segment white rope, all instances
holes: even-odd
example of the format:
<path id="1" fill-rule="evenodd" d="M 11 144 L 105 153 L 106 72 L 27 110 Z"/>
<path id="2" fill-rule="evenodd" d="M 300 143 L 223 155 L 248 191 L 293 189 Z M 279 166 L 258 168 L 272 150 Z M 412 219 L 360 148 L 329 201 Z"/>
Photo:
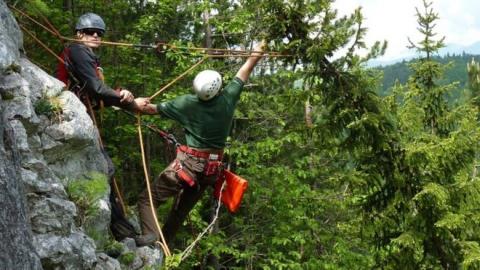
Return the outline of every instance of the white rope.
<path id="1" fill-rule="evenodd" d="M 181 257 L 180 262 L 187 258 L 191 253 L 196 244 L 198 243 L 207 232 L 210 233 L 213 228 L 213 226 L 218 218 L 220 208 L 221 204 L 221 199 L 223 191 L 226 185 L 226 180 L 225 180 L 222 185 L 221 189 L 220 190 L 219 196 L 217 204 L 216 212 L 214 217 L 210 224 L 206 227 L 204 231 L 198 235 L 196 239 L 181 253 Z"/>

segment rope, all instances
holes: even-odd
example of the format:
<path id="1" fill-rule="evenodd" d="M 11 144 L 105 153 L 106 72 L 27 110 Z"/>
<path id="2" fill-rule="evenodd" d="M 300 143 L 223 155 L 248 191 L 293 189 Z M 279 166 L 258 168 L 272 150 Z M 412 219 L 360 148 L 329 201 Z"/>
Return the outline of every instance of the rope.
<path id="1" fill-rule="evenodd" d="M 170 86 L 182 78 L 191 71 L 206 60 L 209 56 L 205 56 L 199 61 L 184 72 L 173 80 L 163 87 L 150 97 L 150 100 L 154 98 L 160 94 L 164 91 Z"/>
<path id="2" fill-rule="evenodd" d="M 249 57 L 251 53 L 262 53 L 261 57 L 292 57 L 296 55 L 288 54 L 282 54 L 279 52 L 270 51 L 272 52 L 248 50 L 237 50 L 217 48 L 187 47 L 189 46 L 178 46 L 170 44 L 163 42 L 159 42 L 155 45 L 149 44 L 138 44 L 119 42 L 105 41 L 97 41 L 98 43 L 103 44 L 117 46 L 122 46 L 144 48 L 159 49 L 161 46 L 166 47 L 173 49 L 180 49 L 192 51 L 201 51 L 201 53 L 209 56 L 213 56 L 217 58 L 226 57 Z M 30 16 L 24 12 L 9 4 L 8 5 L 9 7 L 27 18 L 61 40 L 66 41 L 78 42 L 78 39 L 66 37 L 60 34 L 61 33 L 52 26 L 47 20 L 47 22 L 52 28 L 47 27 Z M 215 54 L 220 52 L 223 54 Z"/>
<path id="3" fill-rule="evenodd" d="M 65 64 L 64 60 L 60 57 L 47 46 L 41 41 L 31 32 L 24 27 L 24 26 L 20 24 L 20 27 L 29 35 L 36 41 L 45 49 L 50 53 L 56 57 L 58 61 L 59 61 L 63 64 Z"/>
<path id="4" fill-rule="evenodd" d="M 104 151 L 104 146 L 98 126 L 93 108 L 92 107 L 90 100 L 87 96 L 85 99 L 87 104 L 87 109 L 94 124 L 97 129 L 98 133 L 98 137 L 100 146 Z M 120 205 L 124 216 L 127 216 L 126 209 L 122 194 L 121 193 L 119 188 L 115 177 L 112 177 L 113 187 L 114 185 L 114 191 L 119 200 Z"/>
<path id="5" fill-rule="evenodd" d="M 214 55 L 220 53 L 228 53 L 232 54 L 229 56 L 237 56 L 237 54 L 246 56 L 250 56 L 251 53 L 262 53 L 262 54 L 271 56 L 276 57 L 286 57 L 295 56 L 293 55 L 288 55 L 282 54 L 279 52 L 272 51 L 270 52 L 250 50 L 237 50 L 218 48 L 209 48 L 197 47 L 177 46 L 162 42 L 157 43 L 157 47 L 161 46 L 160 45 L 164 46 L 169 47 L 172 49 L 180 49 L 192 51 L 201 51 L 209 55 Z"/>
<path id="6" fill-rule="evenodd" d="M 53 25 L 42 13 L 39 9 L 34 6 L 36 5 L 33 5 L 34 9 L 38 12 L 39 16 L 41 17 L 51 30 L 55 32 L 58 37 L 62 36 L 61 35 L 61 34 Z M 63 44 L 63 39 L 62 42 Z"/>
<path id="7" fill-rule="evenodd" d="M 249 54 L 258 51 L 218 49 L 191 47 L 184 47 L 176 46 L 165 43 L 159 43 L 156 45 L 149 45 L 115 42 L 101 41 L 98 43 L 110 45 L 149 48 L 158 49 L 160 45 L 167 46 L 173 49 L 202 50 L 207 53 L 203 58 L 169 83 L 163 87 L 150 97 L 151 100 L 160 94 L 210 57 L 218 58 L 221 57 L 250 57 Z M 158 222 L 154 207 L 149 178 L 147 170 L 141 125 L 142 123 L 140 115 L 138 115 L 138 124 L 137 124 L 142 157 L 142 161 L 152 214 L 154 218 L 157 229 L 161 238 L 161 242 L 157 241 L 163 250 L 166 257 L 172 256 Z M 222 185 L 220 192 L 215 215 L 211 222 L 181 254 L 180 262 L 184 260 L 189 256 L 196 245 L 203 237 L 207 232 L 211 232 L 211 230 L 218 218 L 221 205 L 221 199 L 223 191 L 226 185 L 226 180 Z M 63 36 L 47 21 L 52 30 L 37 21 L 13 6 L 9 5 L 9 7 L 15 10 L 60 39 L 63 40 L 78 42 L 78 39 L 67 38 Z M 24 27 L 20 25 L 22 29 L 30 35 L 37 42 L 60 61 L 64 64 L 64 60 L 59 57 L 49 48 Z M 125 207 L 116 182 L 113 177 L 114 188 L 121 202 L 122 209 L 125 215 Z M 287 57 L 293 55 L 283 55 L 276 52 L 264 53 L 266 52 L 258 52 L 265 54 L 262 56 L 279 57 Z M 166 138 L 172 139 L 170 135 L 164 136 L 165 132 L 155 129 L 151 126 L 147 125 L 147 127 L 156 131 Z M 97 126 L 94 113 L 90 103 L 88 102 L 90 112 L 95 126 Z M 223 54 L 207 54 L 209 52 L 223 52 Z M 103 142 L 99 135 L 99 143 L 103 148 Z M 174 142 L 178 144 L 174 138 Z"/>
<path id="8" fill-rule="evenodd" d="M 124 200 L 119 188 L 115 177 L 112 177 L 112 181 L 114 186 L 115 192 L 117 196 L 119 199 L 120 205 L 122 209 L 122 211 L 125 217 L 127 216 L 126 208 L 125 205 Z"/>
<path id="9" fill-rule="evenodd" d="M 180 145 L 174 136 L 174 135 L 167 132 L 157 127 L 152 123 L 141 120 L 141 124 L 151 130 L 157 133 L 158 134 L 168 142 L 174 144 L 175 146 L 179 146 Z M 118 107 L 112 106 L 115 108 L 132 117 L 136 118 L 137 116 L 130 112 L 122 109 Z"/>
<path id="10" fill-rule="evenodd" d="M 9 7 L 22 15 L 26 17 L 33 22 L 43 28 L 50 33 L 56 36 L 58 35 L 53 31 L 36 20 L 28 15 L 24 12 L 9 4 L 7 4 Z M 59 38 L 63 38 L 64 37 L 60 35 Z"/>
<path id="11" fill-rule="evenodd" d="M 152 214 L 154 218 L 156 227 L 159 234 L 161 238 L 161 242 L 159 242 L 164 252 L 167 257 L 171 256 L 171 254 L 167 244 L 164 237 L 157 218 L 155 208 L 153 202 L 150 184 L 149 177 L 147 170 L 145 154 L 143 143 L 143 139 L 141 125 L 141 117 L 139 113 L 137 116 L 138 121 L 137 126 L 141 151 L 142 161 L 145 177 L 149 200 L 150 205 Z"/>
<path id="12" fill-rule="evenodd" d="M 205 228 L 203 232 L 199 234 L 195 240 L 181 253 L 181 257 L 180 262 L 187 258 L 191 253 L 193 249 L 196 245 L 203 237 L 207 232 L 210 233 L 213 226 L 218 218 L 221 204 L 221 199 L 223 191 L 226 185 L 226 181 L 224 181 L 221 188 L 218 201 L 216 210 L 215 215 L 210 224 Z"/>

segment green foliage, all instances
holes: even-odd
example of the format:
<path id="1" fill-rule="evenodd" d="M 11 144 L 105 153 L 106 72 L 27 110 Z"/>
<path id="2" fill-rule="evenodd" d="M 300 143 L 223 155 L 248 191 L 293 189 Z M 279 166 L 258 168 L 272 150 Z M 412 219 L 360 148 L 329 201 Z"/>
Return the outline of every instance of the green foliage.
<path id="1" fill-rule="evenodd" d="M 432 7 L 433 2 L 427 0 L 423 0 L 423 6 L 424 8 L 422 12 L 416 7 L 416 13 L 418 25 L 419 25 L 418 30 L 422 34 L 422 38 L 420 42 L 414 43 L 409 38 L 409 48 L 414 49 L 421 53 L 426 53 L 426 59 L 429 60 L 433 53 L 444 47 L 445 36 L 437 40 L 433 40 L 436 35 L 434 31 L 435 26 L 435 22 L 439 19 L 438 13 L 435 13 Z"/>
<path id="2" fill-rule="evenodd" d="M 67 187 L 67 191 L 71 200 L 76 204 L 78 211 L 77 219 L 78 225 L 82 226 L 88 222 L 95 217 L 98 211 L 98 200 L 106 196 L 109 189 L 108 182 L 105 175 L 97 172 L 90 172 L 82 179 L 73 180 L 69 183 Z"/>
<path id="3" fill-rule="evenodd" d="M 474 58 L 473 59 L 472 57 L 471 62 L 467 63 L 468 81 L 468 87 L 470 91 L 471 95 L 472 102 L 478 107 L 480 104 L 479 96 L 480 92 L 480 67 L 479 63 L 476 62 Z"/>
<path id="4" fill-rule="evenodd" d="M 420 29 L 425 38 L 418 46 L 411 46 L 426 55 L 411 64 L 412 73 L 405 87 L 396 87 L 394 100 L 400 102 L 395 107 L 395 116 L 398 120 L 400 139 L 397 143 L 401 150 L 389 161 L 394 163 L 390 174 L 373 193 L 374 197 L 368 203 L 376 210 L 369 213 L 370 219 L 374 221 L 373 236 L 382 251 L 377 253 L 377 266 L 387 268 L 423 269 L 432 267 L 455 268 L 460 265 L 464 256 L 469 256 L 469 252 L 462 248 L 459 242 L 478 238 L 472 234 L 464 234 L 462 228 L 473 226 L 477 222 L 467 222 L 470 211 L 463 206 L 463 202 L 473 203 L 478 195 L 464 196 L 463 186 L 471 180 L 470 172 L 477 149 L 476 138 L 479 134 L 476 126 L 475 109 L 467 105 L 455 106 L 447 103 L 446 94 L 452 90 L 454 86 L 438 84 L 446 67 L 431 57 L 442 45 L 442 41 L 432 41 L 434 20 L 438 17 L 430 8 L 430 4 L 424 2 L 425 14 L 418 14 Z M 476 189 L 472 189 L 472 194 L 476 194 Z"/>
<path id="5" fill-rule="evenodd" d="M 47 4 L 42 0 L 29 0 L 27 5 L 24 6 L 28 12 L 38 16 L 38 15 L 42 15 L 49 16 L 51 10 L 49 9 Z"/>
<path id="6" fill-rule="evenodd" d="M 108 30 L 105 39 L 148 44 L 163 41 L 180 46 L 211 46 L 215 48 L 251 48 L 254 39 L 267 38 L 270 49 L 293 55 L 287 58 L 267 58 L 261 62 L 241 96 L 226 151 L 230 168 L 250 182 L 238 214 L 233 215 L 222 211 L 218 223 L 218 232 L 205 237 L 187 260 L 182 263 L 177 255 L 168 260 L 167 267 L 185 269 L 214 267 L 213 261 L 228 269 L 404 269 L 475 268 L 479 266 L 478 228 L 480 219 L 476 206 L 480 199 L 480 186 L 474 165 L 480 135 L 477 121 L 478 109 L 465 102 L 446 102 L 451 89 L 464 86 L 449 83 L 447 60 L 432 57 L 443 44 L 443 39 L 434 40 L 433 26 L 438 17 L 425 1 L 425 13 L 416 12 L 425 38 L 412 46 L 426 56 L 409 63 L 410 71 L 403 73 L 388 96 L 382 98 L 376 94 L 381 77 L 378 71 L 364 68 L 366 61 L 384 53 L 386 43 L 378 42 L 367 49 L 361 9 L 348 16 L 338 17 L 329 0 L 257 1 L 114 1 L 115 5 L 98 5 L 95 1 L 83 0 L 68 9 L 64 4 L 69 1 L 50 1 L 46 12 L 62 33 L 70 33 L 76 17 L 87 10 L 97 12 L 105 18 Z M 149 96 L 197 62 L 200 56 L 184 49 L 169 49 L 155 53 L 146 49 L 104 46 L 97 52 L 101 57 L 109 85 L 127 87 L 137 96 Z M 127 202 L 132 206 L 143 187 L 143 174 L 134 119 L 118 111 L 106 110 L 99 118 L 103 135 L 117 168 L 117 176 L 126 191 Z M 172 248 L 183 249 L 210 221 L 212 200 L 206 195 L 191 213 L 190 220 L 180 232 Z M 173 151 L 154 133 L 145 131 L 144 136 L 150 175 L 157 175 L 172 159 Z M 219 70 L 227 81 L 231 79 L 243 61 L 233 58 L 207 61 L 199 67 Z M 160 102 L 191 91 L 192 72 L 154 102 Z M 55 65 L 55 61 L 38 50 L 34 42 L 26 37 L 25 47 L 31 58 L 47 66 Z M 172 132 L 182 142 L 184 132 L 172 122 L 157 116 L 142 118 Z M 60 52 L 61 44 L 43 31 L 27 23 L 40 38 Z M 311 125 L 305 125 L 305 101 L 311 104 Z M 363 48 L 370 50 L 366 57 L 356 52 Z M 93 200 L 87 203 L 77 198 L 88 210 Z M 201 16 L 210 11 L 208 22 Z M 476 94 L 471 80 L 472 98 Z M 207 38 L 208 26 L 213 34 Z"/>
<path id="7" fill-rule="evenodd" d="M 12 100 L 15 96 L 14 97 L 13 93 L 5 91 L 0 94 L 0 95 L 3 101 L 4 100 Z"/>
<path id="8" fill-rule="evenodd" d="M 179 254 L 171 254 L 173 255 L 165 258 L 165 262 L 162 268 L 163 269 L 176 269 L 180 266 L 181 260 L 181 255 Z"/>
<path id="9" fill-rule="evenodd" d="M 106 244 L 102 247 L 97 247 L 97 250 L 101 250 L 107 254 L 112 257 L 118 257 L 118 255 L 122 254 L 124 248 L 122 244 L 111 238 L 105 243 Z"/>
<path id="10" fill-rule="evenodd" d="M 453 82 L 458 82 L 458 85 L 455 85 L 455 89 L 448 95 L 446 97 L 449 103 L 452 104 L 465 102 L 469 97 L 473 95 L 469 82 L 469 76 L 466 68 L 467 64 L 471 64 L 471 61 L 480 58 L 476 55 L 463 54 L 459 55 L 432 56 L 432 59 L 442 64 L 451 64 L 444 74 L 435 81 L 440 85 L 449 84 Z M 385 96 L 392 94 L 391 91 L 397 80 L 400 84 L 405 84 L 410 76 L 412 75 L 412 71 L 409 66 L 418 59 L 412 59 L 414 60 L 404 61 L 386 66 L 375 68 L 383 72 L 382 82 L 377 91 L 380 95 Z"/>
<path id="11" fill-rule="evenodd" d="M 478 242 L 476 241 L 470 241 L 466 242 L 462 242 L 461 244 L 464 250 L 466 251 L 465 254 L 466 255 L 462 263 L 462 269 L 478 269 L 480 266 L 480 247 Z"/>
<path id="12" fill-rule="evenodd" d="M 34 107 L 36 114 L 41 115 L 45 115 L 50 119 L 56 120 L 59 121 L 62 113 L 62 104 L 58 97 L 51 97 L 43 96 L 38 100 L 37 100 L 34 106 Z"/>
<path id="13" fill-rule="evenodd" d="M 127 266 L 133 263 L 134 260 L 136 256 L 137 255 L 133 252 L 128 252 L 121 254 L 121 256 L 119 258 L 120 263 Z"/>

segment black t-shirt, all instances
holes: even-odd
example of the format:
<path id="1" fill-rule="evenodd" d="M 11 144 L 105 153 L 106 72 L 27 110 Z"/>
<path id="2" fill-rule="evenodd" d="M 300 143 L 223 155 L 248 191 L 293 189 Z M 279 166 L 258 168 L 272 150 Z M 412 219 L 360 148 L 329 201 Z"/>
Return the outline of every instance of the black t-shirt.
<path id="1" fill-rule="evenodd" d="M 97 70 L 99 67 L 99 62 L 98 58 L 90 48 L 83 44 L 79 43 L 72 43 L 67 47 L 68 55 L 69 69 L 77 80 L 79 88 L 87 92 L 89 96 L 95 100 L 102 100 L 106 106 L 114 106 L 125 107 L 125 105 L 120 103 L 121 98 L 118 93 L 104 83 L 97 75 Z"/>

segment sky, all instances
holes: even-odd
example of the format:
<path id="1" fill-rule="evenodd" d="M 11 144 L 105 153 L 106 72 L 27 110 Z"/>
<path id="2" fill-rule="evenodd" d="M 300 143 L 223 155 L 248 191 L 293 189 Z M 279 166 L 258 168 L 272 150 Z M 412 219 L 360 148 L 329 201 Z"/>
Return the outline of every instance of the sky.
<path id="1" fill-rule="evenodd" d="M 364 26 L 368 28 L 366 39 L 367 45 L 371 45 L 377 40 L 379 41 L 388 40 L 388 47 L 384 56 L 378 59 L 387 61 L 401 58 L 413 52 L 405 47 L 408 45 L 408 37 L 414 41 L 419 41 L 421 36 L 417 29 L 418 26 L 415 7 L 418 7 L 420 11 L 424 10 L 422 0 L 336 0 L 333 5 L 338 11 L 340 15 L 344 15 L 351 14 L 354 9 L 361 6 L 364 17 Z M 436 22 L 437 26 L 434 29 L 439 38 L 445 36 L 445 44 L 455 44 L 467 46 L 480 41 L 480 0 L 433 0 L 432 9 L 441 17 Z"/>

